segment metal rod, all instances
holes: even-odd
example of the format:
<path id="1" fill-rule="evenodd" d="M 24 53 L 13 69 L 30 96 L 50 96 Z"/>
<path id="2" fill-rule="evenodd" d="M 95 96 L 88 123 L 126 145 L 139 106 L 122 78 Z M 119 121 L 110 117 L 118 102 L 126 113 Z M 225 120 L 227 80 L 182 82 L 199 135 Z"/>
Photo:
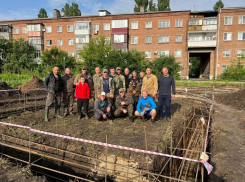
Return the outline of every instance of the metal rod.
<path id="1" fill-rule="evenodd" d="M 107 182 L 107 145 L 106 147 L 106 164 L 105 177 L 105 182 Z M 106 145 L 107 143 L 107 133 L 106 135 Z"/>

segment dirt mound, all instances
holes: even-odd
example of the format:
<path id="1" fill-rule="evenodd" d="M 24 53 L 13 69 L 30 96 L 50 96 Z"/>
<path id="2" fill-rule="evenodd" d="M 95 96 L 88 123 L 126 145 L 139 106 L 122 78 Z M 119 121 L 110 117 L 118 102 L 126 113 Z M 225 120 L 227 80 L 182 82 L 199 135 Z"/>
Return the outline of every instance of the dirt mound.
<path id="1" fill-rule="evenodd" d="M 27 93 L 27 95 L 33 95 L 38 94 L 38 95 L 42 94 L 46 94 L 46 91 L 44 90 L 34 90 L 32 89 L 37 89 L 37 88 L 41 89 L 45 89 L 44 84 L 44 82 L 35 75 L 33 75 L 31 79 L 31 80 L 24 84 L 20 86 L 18 86 L 18 90 L 19 88 L 22 93 Z"/>
<path id="2" fill-rule="evenodd" d="M 240 109 L 245 109 L 245 88 L 243 88 L 238 91 L 234 93 L 225 94 L 219 95 L 216 96 L 215 99 L 216 102 L 221 103 L 225 105 L 230 106 L 237 109 L 242 110 Z"/>
<path id="3" fill-rule="evenodd" d="M 0 82 L 0 91 L 1 89 L 0 94 L 0 99 L 3 100 L 1 99 L 11 98 L 11 97 L 15 98 L 19 96 L 18 91 L 1 91 L 4 90 L 12 90 L 13 88 L 9 86 L 6 82 Z"/>

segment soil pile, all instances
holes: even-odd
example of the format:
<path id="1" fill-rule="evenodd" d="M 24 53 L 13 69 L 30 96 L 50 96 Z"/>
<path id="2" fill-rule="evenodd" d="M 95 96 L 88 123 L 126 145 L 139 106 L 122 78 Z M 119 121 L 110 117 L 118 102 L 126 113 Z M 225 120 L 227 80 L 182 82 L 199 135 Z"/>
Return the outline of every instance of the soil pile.
<path id="1" fill-rule="evenodd" d="M 243 88 L 238 91 L 234 93 L 233 93 L 218 95 L 215 96 L 215 101 L 219 103 L 221 103 L 228 106 L 235 108 L 240 110 L 245 109 L 245 88 Z"/>
<path id="2" fill-rule="evenodd" d="M 9 86 L 6 82 L 0 82 L 0 91 L 1 89 L 0 94 L 0 99 L 2 100 L 8 98 L 12 98 L 12 97 L 14 98 L 19 97 L 18 91 L 1 91 L 4 90 L 12 90 L 13 88 Z"/>
<path id="3" fill-rule="evenodd" d="M 18 90 L 19 88 L 22 93 L 27 93 L 27 95 L 33 95 L 37 94 L 39 95 L 46 94 L 46 91 L 44 90 L 32 90 L 35 89 L 39 89 L 37 88 L 42 89 L 46 88 L 44 86 L 44 82 L 35 75 L 33 75 L 31 79 L 31 80 L 24 84 L 20 86 L 18 86 Z"/>

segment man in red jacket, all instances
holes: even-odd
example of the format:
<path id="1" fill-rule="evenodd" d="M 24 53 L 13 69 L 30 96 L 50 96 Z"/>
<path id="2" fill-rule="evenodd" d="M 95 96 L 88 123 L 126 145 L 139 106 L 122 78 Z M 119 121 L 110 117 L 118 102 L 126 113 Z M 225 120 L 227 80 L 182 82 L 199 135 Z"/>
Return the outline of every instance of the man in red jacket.
<path id="1" fill-rule="evenodd" d="M 80 120 L 82 117 L 82 112 L 81 110 L 83 105 L 85 116 L 86 119 L 89 119 L 88 112 L 89 101 L 90 95 L 90 89 L 88 83 L 85 82 L 85 77 L 83 76 L 81 76 L 79 84 L 76 87 L 76 93 L 75 91 L 77 102 L 77 108 L 79 116 L 78 119 Z"/>

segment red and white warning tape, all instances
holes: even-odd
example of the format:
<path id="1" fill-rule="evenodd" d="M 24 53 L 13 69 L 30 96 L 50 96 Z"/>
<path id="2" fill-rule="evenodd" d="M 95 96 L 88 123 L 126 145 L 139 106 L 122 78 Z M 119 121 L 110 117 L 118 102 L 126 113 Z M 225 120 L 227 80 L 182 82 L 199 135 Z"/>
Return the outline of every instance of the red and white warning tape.
<path id="1" fill-rule="evenodd" d="M 21 91 L 19 90 L 23 91 L 27 91 L 26 90 L 30 91 L 41 90 L 47 90 L 47 88 L 37 88 L 33 89 L 12 89 L 4 90 L 0 90 L 0 92 L 6 92 L 17 91 Z"/>
<path id="2" fill-rule="evenodd" d="M 104 146 L 113 148 L 126 150 L 140 153 L 144 153 L 154 155 L 162 156 L 167 157 L 184 160 L 195 162 L 199 162 L 203 163 L 208 172 L 208 174 L 212 171 L 213 167 L 212 165 L 211 165 L 207 162 L 203 160 L 198 161 L 198 160 L 172 155 L 156 152 L 143 150 L 134 148 L 126 147 L 118 145 L 111 144 L 100 142 L 89 140 L 68 136 L 52 133 L 39 130 L 33 129 L 31 127 L 19 125 L 4 122 L 0 122 L 0 124 L 5 125 L 17 127 L 21 128 L 28 129 L 33 132 L 38 133 L 40 133 L 46 135 L 58 137 L 82 142 L 87 143 Z"/>

